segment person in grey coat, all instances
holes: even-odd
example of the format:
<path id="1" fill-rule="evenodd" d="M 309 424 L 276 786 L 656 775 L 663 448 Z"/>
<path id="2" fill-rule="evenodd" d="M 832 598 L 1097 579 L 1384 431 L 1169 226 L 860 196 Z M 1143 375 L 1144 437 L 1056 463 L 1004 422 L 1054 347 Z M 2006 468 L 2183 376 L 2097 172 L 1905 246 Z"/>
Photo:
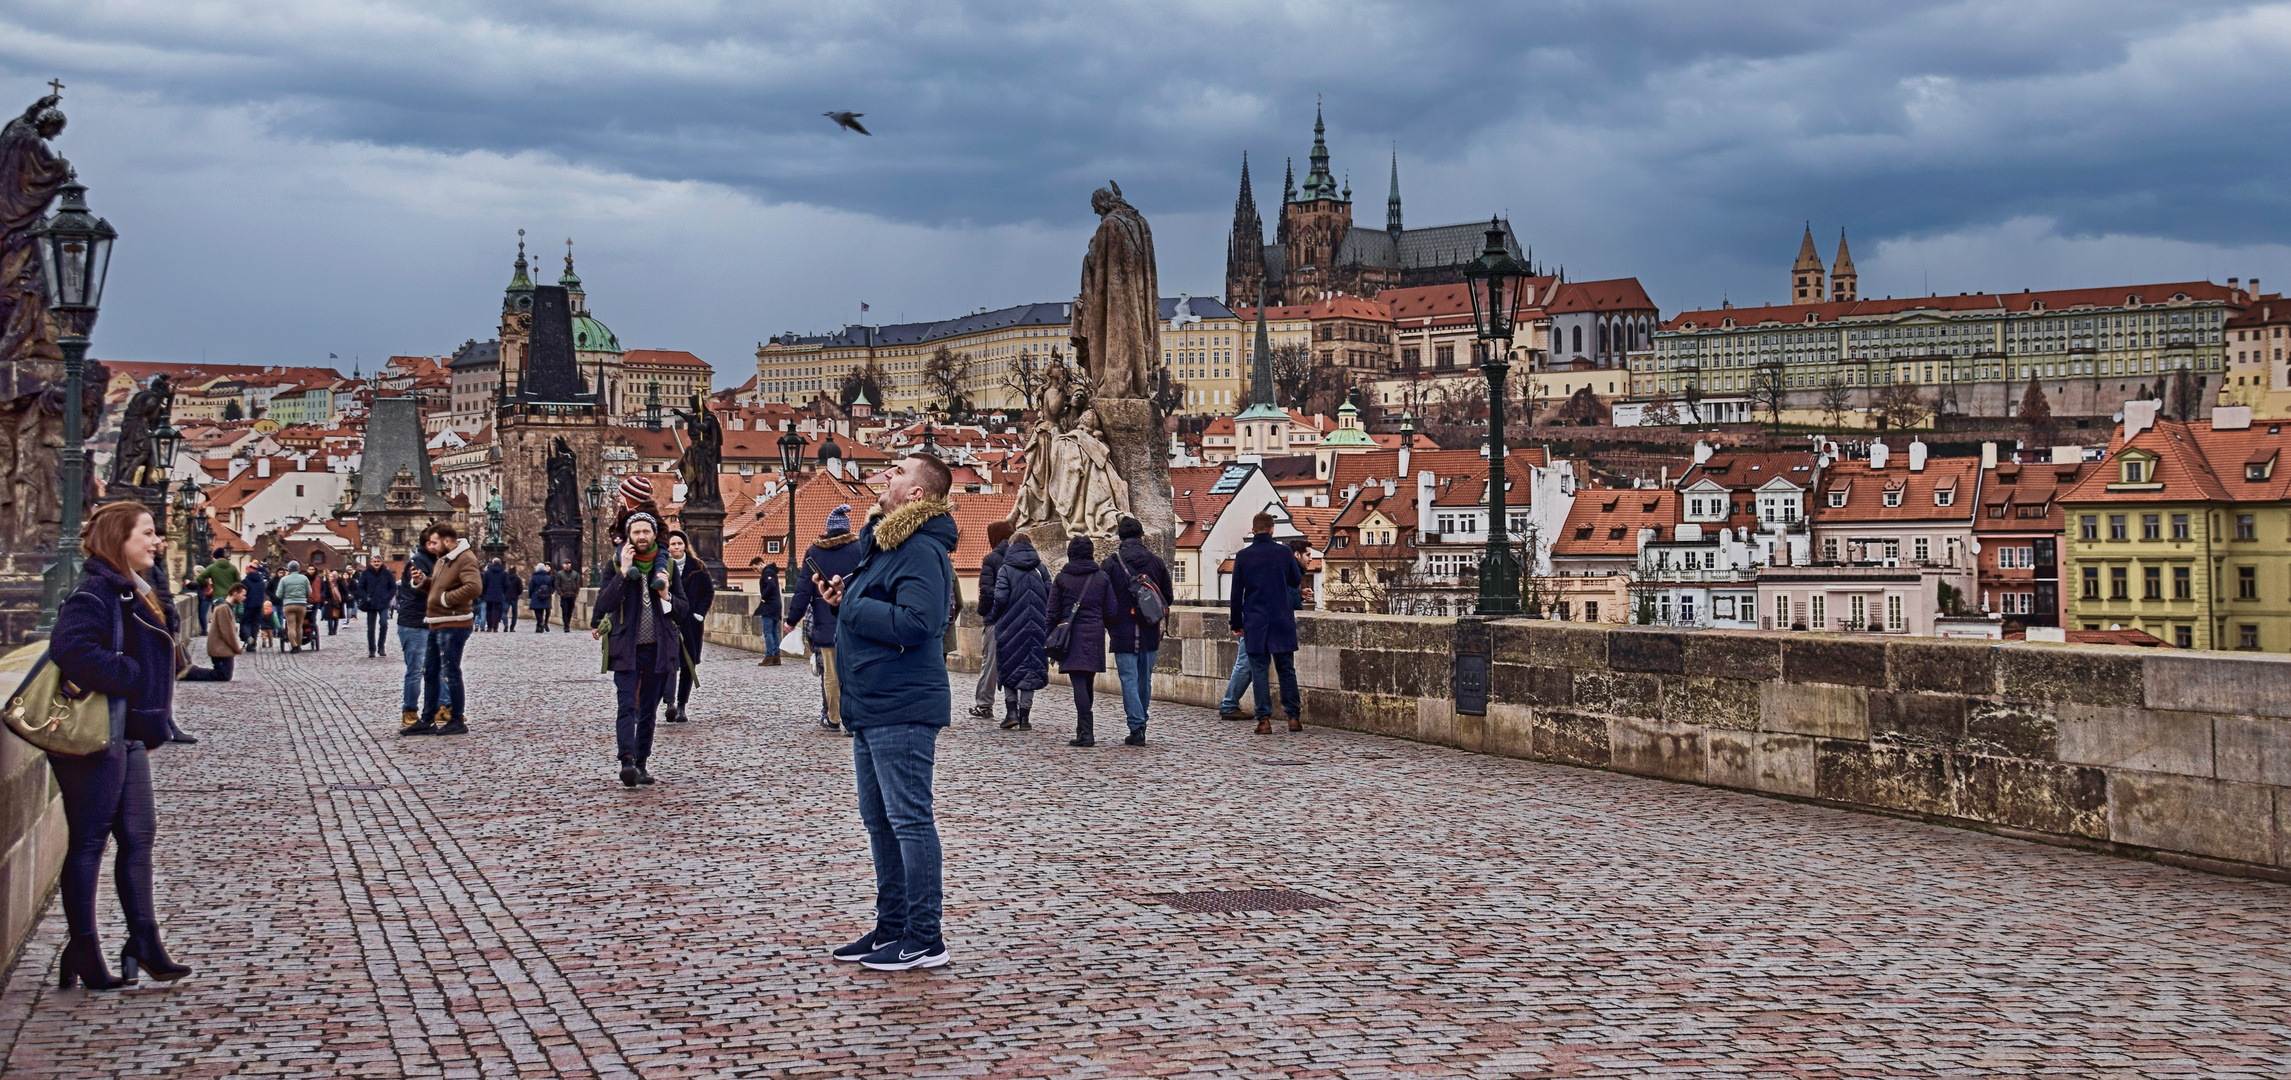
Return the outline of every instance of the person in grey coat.
<path id="1" fill-rule="evenodd" d="M 997 679 L 1005 698 L 1005 717 L 1000 726 L 1004 729 L 1031 730 L 1030 715 L 1033 694 L 1047 685 L 1048 665 L 1042 646 L 1047 633 L 1049 579 L 1028 534 L 1017 531 L 1003 549 L 993 590 L 992 629 L 997 651 Z"/>
<path id="2" fill-rule="evenodd" d="M 995 586 L 1013 527 L 1007 519 L 989 522 L 986 533 L 990 550 L 983 558 L 978 580 L 978 613 L 984 624 L 983 643 L 980 669 L 974 692 L 974 704 L 969 713 L 973 718 L 992 719 L 995 689 L 1001 684 L 997 672 L 998 649 L 993 624 Z"/>
<path id="3" fill-rule="evenodd" d="M 1106 670 L 1106 626 L 1119 609 L 1112 585 L 1094 558 L 1094 545 L 1088 537 L 1073 537 L 1067 544 L 1068 561 L 1052 584 L 1050 596 L 1051 628 L 1071 623 L 1070 640 L 1059 668 L 1072 682 L 1077 718 L 1076 736 L 1068 745 L 1079 747 L 1094 746 L 1093 704 L 1095 675 Z"/>

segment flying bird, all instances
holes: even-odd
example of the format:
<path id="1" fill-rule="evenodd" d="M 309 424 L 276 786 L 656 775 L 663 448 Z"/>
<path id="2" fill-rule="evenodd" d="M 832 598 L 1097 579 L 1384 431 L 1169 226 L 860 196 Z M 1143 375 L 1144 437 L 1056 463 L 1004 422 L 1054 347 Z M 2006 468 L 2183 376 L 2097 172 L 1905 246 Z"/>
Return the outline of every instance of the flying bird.
<path id="1" fill-rule="evenodd" d="M 858 118 L 865 114 L 846 111 L 831 111 L 821 114 L 835 122 L 842 128 L 856 132 L 863 135 L 872 135 L 869 131 L 858 122 Z"/>

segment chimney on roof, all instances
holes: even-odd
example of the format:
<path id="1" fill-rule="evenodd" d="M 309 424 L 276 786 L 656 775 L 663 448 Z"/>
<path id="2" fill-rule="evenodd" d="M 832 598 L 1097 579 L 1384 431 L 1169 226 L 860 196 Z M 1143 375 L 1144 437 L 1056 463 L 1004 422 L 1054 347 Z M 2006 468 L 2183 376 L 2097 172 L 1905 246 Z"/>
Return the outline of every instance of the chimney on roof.
<path id="1" fill-rule="evenodd" d="M 1383 495 L 1387 498 L 1392 497 L 1396 492 L 1396 481 L 1391 479 L 1387 479 L 1382 482 Z"/>
<path id="2" fill-rule="evenodd" d="M 267 455 L 256 459 L 256 474 L 258 478 L 267 478 L 271 476 L 271 460 Z"/>
<path id="3" fill-rule="evenodd" d="M 1435 474 L 1430 470 L 1422 470 L 1416 474 L 1416 506 L 1420 523 L 1425 520 L 1424 515 L 1431 512 L 1436 482 Z"/>
<path id="4" fill-rule="evenodd" d="M 1871 444 L 1868 455 L 1868 465 L 1871 470 L 1883 470 L 1886 466 L 1889 454 L 1889 445 L 1878 439 Z"/>
<path id="5" fill-rule="evenodd" d="M 2154 400 L 2125 401 L 2123 413 L 2123 438 L 2127 443 L 2146 430 L 2154 426 L 2158 405 Z"/>
<path id="6" fill-rule="evenodd" d="M 1981 470 L 1986 471 L 1993 471 L 1998 463 L 1998 448 L 1995 442 L 1983 442 L 1981 452 Z"/>
<path id="7" fill-rule="evenodd" d="M 1929 448 L 1919 439 L 1913 439 L 1908 448 L 1908 468 L 1911 473 L 1921 473 L 1925 467 Z"/>

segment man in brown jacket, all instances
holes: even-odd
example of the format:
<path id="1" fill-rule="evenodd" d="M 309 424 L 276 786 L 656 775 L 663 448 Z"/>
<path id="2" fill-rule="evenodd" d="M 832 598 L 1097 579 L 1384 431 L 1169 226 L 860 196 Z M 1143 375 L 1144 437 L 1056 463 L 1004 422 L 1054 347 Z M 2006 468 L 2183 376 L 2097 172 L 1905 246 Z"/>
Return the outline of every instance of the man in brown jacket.
<path id="1" fill-rule="evenodd" d="M 439 673 L 429 680 L 430 692 L 441 694 L 445 701 L 430 700 L 427 710 L 440 735 L 467 734 L 464 688 L 461 659 L 474 624 L 474 605 L 482 590 L 478 557 L 449 521 L 432 524 L 425 533 L 425 544 L 433 534 L 447 550 L 438 557 L 427 584 L 425 621 L 429 631 L 428 670 Z"/>

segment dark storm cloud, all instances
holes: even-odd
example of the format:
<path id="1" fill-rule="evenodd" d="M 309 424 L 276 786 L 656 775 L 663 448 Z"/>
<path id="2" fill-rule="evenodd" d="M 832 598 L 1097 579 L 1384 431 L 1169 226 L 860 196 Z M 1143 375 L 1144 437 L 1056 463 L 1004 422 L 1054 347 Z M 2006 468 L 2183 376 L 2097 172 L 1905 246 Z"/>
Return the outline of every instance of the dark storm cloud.
<path id="1" fill-rule="evenodd" d="M 1306 157 L 1316 94 L 1325 94 L 1336 169 L 1349 175 L 1365 220 L 1379 221 L 1389 150 L 1397 142 L 1411 223 L 1428 225 L 1509 209 L 1546 256 L 1584 274 L 1641 274 L 1666 308 L 1697 306 L 1747 282 L 1769 289 L 1803 219 L 1853 228 L 1858 248 L 1992 230 L 2038 218 L 2063 237 L 2127 235 L 2230 248 L 2273 242 L 2285 224 L 2281 150 L 2262 119 L 2287 86 L 2278 58 L 2291 46 L 2291 13 L 2278 6 L 2124 1 L 1667 3 L 1621 0 L 1503 4 L 1208 2 L 1192 4 L 546 2 L 481 6 L 426 2 L 179 4 L 0 0 L 0 73 L 25 86 L 50 74 L 154 107 L 251 116 L 293 170 L 292 146 L 358 145 L 445 155 L 535 155 L 600 175 L 720 185 L 765 205 L 797 204 L 928 229 L 1087 227 L 1086 191 L 1112 176 L 1161 223 L 1164 277 L 1197 291 L 1216 290 L 1240 152 L 1251 151 L 1261 203 L 1277 197 L 1282 159 Z M 974 302 L 1018 302 L 1063 285 L 1064 267 L 1003 286 L 1027 291 Z M 820 112 L 862 111 L 874 138 L 841 132 Z M 953 265 L 948 276 L 989 279 L 1004 267 Z M 1889 272 L 1880 258 L 1864 256 L 1865 286 Z M 926 288 L 917 307 L 958 295 Z"/>

